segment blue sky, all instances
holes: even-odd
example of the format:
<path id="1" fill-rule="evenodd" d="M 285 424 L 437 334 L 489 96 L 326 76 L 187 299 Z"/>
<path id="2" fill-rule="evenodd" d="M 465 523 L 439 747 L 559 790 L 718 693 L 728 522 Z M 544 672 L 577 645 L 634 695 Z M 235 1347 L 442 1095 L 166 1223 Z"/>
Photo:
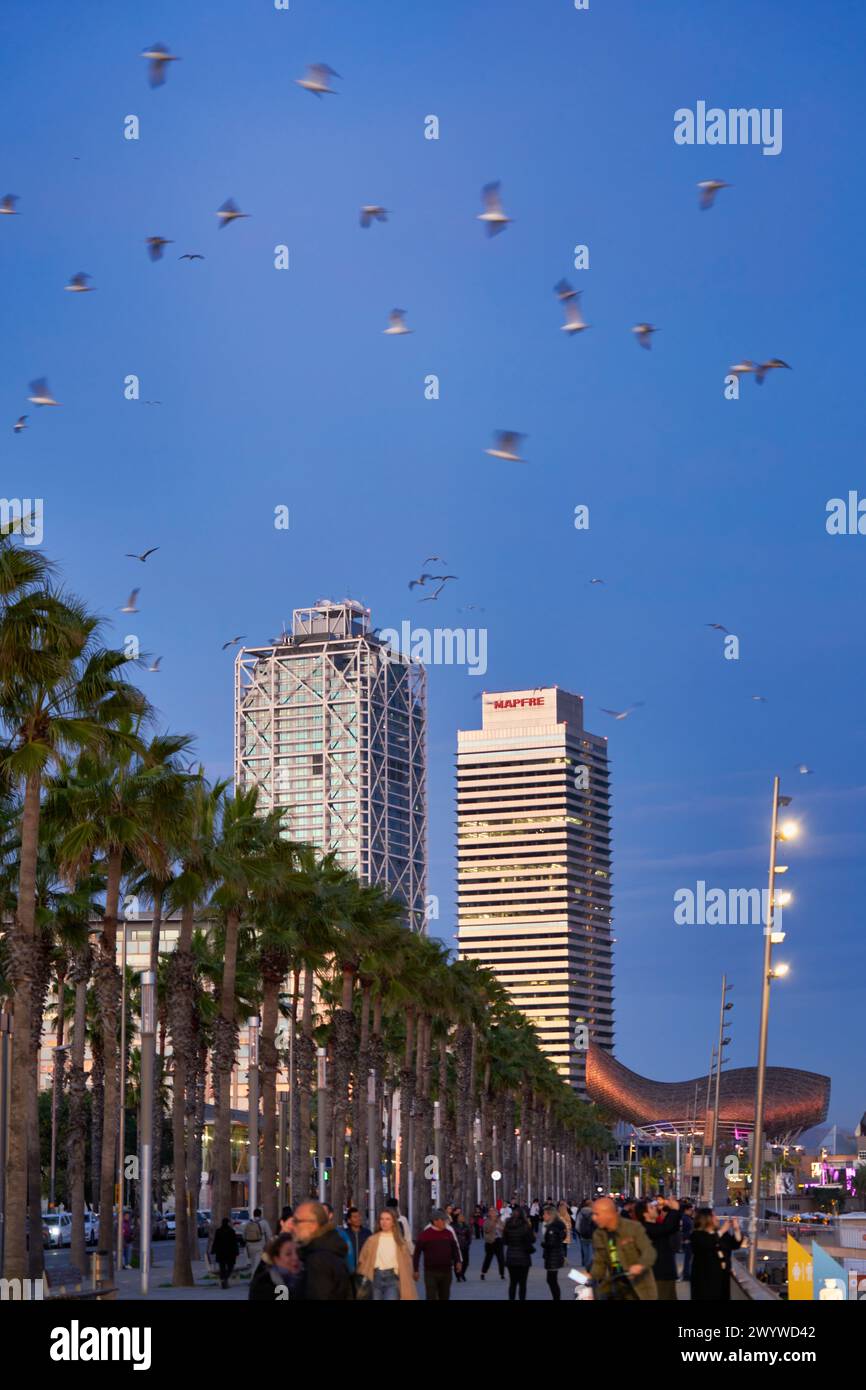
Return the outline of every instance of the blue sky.
<path id="1" fill-rule="evenodd" d="M 761 937 L 754 928 L 674 926 L 672 893 L 701 879 L 719 887 L 764 886 L 771 776 L 780 771 L 806 832 L 787 856 L 797 905 L 786 916 L 789 979 L 774 988 L 769 1060 L 832 1075 L 831 1117 L 852 1125 L 863 1111 L 864 854 L 863 537 L 825 534 L 826 501 L 863 486 L 861 352 L 853 306 L 862 301 L 862 6 L 731 0 L 721 15 L 689 1 L 496 3 L 294 0 L 286 13 L 264 0 L 124 7 L 5 1 L 0 18 L 3 124 L 0 191 L 18 193 L 20 217 L 0 218 L 5 330 L 0 338 L 2 492 L 45 499 L 45 547 L 120 638 L 131 629 L 117 612 L 133 583 L 142 585 L 135 631 L 163 671 L 141 679 L 169 727 L 192 732 L 211 771 L 231 770 L 233 656 L 220 643 L 239 632 L 261 642 L 298 606 L 347 592 L 371 605 L 375 625 L 485 623 L 490 667 L 483 679 L 446 666 L 430 671 L 430 889 L 441 897 L 440 934 L 453 933 L 454 731 L 478 721 L 477 690 L 556 684 L 586 695 L 587 727 L 610 736 L 614 796 L 617 1054 L 628 1066 L 670 1080 L 705 1070 L 715 1027 L 721 971 L 734 980 L 732 1064 L 755 1060 Z M 783 108 L 783 149 L 675 146 L 673 111 L 697 104 Z M 775 355 L 794 367 L 726 402 L 722 382 L 730 362 Z M 405 585 L 432 551 L 460 577 L 437 604 L 419 608 Z M 568 338 L 551 286 L 564 274 L 581 290 L 590 331 Z M 489 241 L 477 220 L 481 184 L 500 178 L 510 227 Z M 495 428 L 525 430 L 525 465 L 494 462 L 483 453 Z M 161 89 L 150 90 L 140 50 L 160 40 L 181 56 Z M 317 100 L 293 83 L 311 60 L 334 66 L 340 95 Z M 28 381 L 46 374 L 61 410 L 27 407 Z M 710 212 L 698 212 L 695 183 L 710 177 L 730 182 Z M 389 223 L 361 231 L 356 212 L 365 201 L 393 208 Z M 250 218 L 218 231 L 214 210 L 232 196 Z M 405 307 L 412 337 L 381 336 L 393 306 Z M 659 326 L 651 353 L 639 350 L 629 328 L 642 319 Z M 740 661 L 724 661 L 717 621 L 741 637 Z M 149 262 L 143 240 L 154 233 L 174 240 L 160 264 Z M 62 292 L 77 270 L 93 275 L 94 295 Z M 123 399 L 130 372 L 157 408 Z M 646 704 L 616 725 L 597 708 Z M 589 245 L 590 269 L 572 269 L 574 245 Z M 590 530 L 573 529 L 578 503 L 590 506 Z M 160 545 L 144 568 L 123 553 Z M 140 140 L 122 138 L 128 114 L 140 117 Z M 277 505 L 290 507 L 290 530 L 273 529 Z M 278 244 L 289 246 L 290 270 L 272 268 Z M 423 139 L 428 114 L 440 118 L 440 140 Z M 424 399 L 427 374 L 439 375 L 440 399 Z M 27 409 L 30 429 L 14 437 L 10 425 Z"/>

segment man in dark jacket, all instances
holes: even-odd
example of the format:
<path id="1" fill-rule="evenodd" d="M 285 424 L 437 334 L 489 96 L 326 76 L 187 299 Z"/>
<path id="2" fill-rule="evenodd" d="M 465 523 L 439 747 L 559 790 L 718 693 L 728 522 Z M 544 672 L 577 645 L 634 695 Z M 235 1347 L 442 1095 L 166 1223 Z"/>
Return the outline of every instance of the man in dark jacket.
<path id="1" fill-rule="evenodd" d="M 298 1288 L 292 1294 L 292 1300 L 311 1301 L 344 1301 L 353 1298 L 346 1257 L 347 1245 L 336 1230 L 326 1209 L 316 1201 L 303 1202 L 296 1210 L 294 1220 L 302 1271 Z"/>
<path id="2" fill-rule="evenodd" d="M 658 1300 L 663 1301 L 677 1301 L 676 1285 L 677 1275 L 675 1253 L 675 1239 L 680 1229 L 681 1213 L 678 1201 L 673 1197 L 661 1198 L 656 1202 L 637 1202 L 636 1215 L 645 1223 L 647 1235 L 655 1249 L 656 1257 L 653 1273 L 656 1283 Z"/>
<path id="3" fill-rule="evenodd" d="M 414 1277 L 418 1281 L 420 1260 L 423 1254 L 424 1268 L 425 1296 L 428 1301 L 449 1301 L 453 1270 L 460 1274 L 462 1267 L 459 1247 L 453 1230 L 447 1226 L 445 1212 L 437 1207 L 431 1214 L 431 1222 L 421 1233 L 416 1241 L 413 1255 Z"/>
<path id="4" fill-rule="evenodd" d="M 347 1248 L 346 1257 L 354 1292 L 356 1291 L 361 1278 L 357 1274 L 358 1263 L 363 1246 L 371 1234 L 370 1229 L 363 1225 L 362 1214 L 357 1207 L 351 1206 L 348 1211 L 346 1225 L 337 1232 L 345 1243 Z"/>

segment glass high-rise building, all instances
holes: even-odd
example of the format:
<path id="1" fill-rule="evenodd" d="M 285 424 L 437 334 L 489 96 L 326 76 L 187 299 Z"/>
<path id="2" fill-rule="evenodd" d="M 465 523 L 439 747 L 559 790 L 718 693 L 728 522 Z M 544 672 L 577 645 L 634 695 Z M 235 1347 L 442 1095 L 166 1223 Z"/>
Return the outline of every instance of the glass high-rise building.
<path id="1" fill-rule="evenodd" d="M 581 1095 L 585 1089 L 585 1050 L 587 1038 L 608 1049 L 613 1046 L 613 1016 L 610 811 L 607 739 L 584 731 L 582 698 L 554 687 L 483 695 L 482 729 L 458 731 L 458 936 L 460 957 L 476 960 L 494 972 L 517 1006 L 534 1023 L 542 1049 Z"/>
<path id="2" fill-rule="evenodd" d="M 291 631 L 267 646 L 241 649 L 236 661 L 235 710 L 235 779 L 239 790 L 257 786 L 262 811 L 282 810 L 287 835 L 336 856 L 364 881 L 386 885 L 406 905 L 408 926 L 424 930 L 427 871 L 426 796 L 426 672 L 421 664 L 393 650 L 370 630 L 370 612 L 354 601 L 325 601 L 294 611 Z"/>

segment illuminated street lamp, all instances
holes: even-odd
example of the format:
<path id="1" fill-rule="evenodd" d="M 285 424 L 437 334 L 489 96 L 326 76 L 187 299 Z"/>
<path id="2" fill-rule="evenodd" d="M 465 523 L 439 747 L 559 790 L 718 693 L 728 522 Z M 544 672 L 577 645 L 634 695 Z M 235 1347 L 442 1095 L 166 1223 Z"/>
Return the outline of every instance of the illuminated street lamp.
<path id="1" fill-rule="evenodd" d="M 756 1272 L 758 1228 L 764 1144 L 764 1118 L 770 989 L 772 980 L 783 978 L 788 972 L 789 966 L 780 964 L 774 968 L 772 961 L 772 946 L 784 938 L 784 933 L 774 927 L 775 912 L 792 899 L 788 892 L 776 893 L 776 873 L 787 871 L 787 866 L 776 865 L 777 843 L 791 841 L 798 836 L 800 827 L 795 820 L 779 821 L 779 809 L 789 805 L 792 798 L 781 795 L 778 775 L 773 781 L 767 914 L 764 930 L 764 949 L 762 955 L 762 980 L 758 1059 L 756 1075 L 755 1117 L 752 1144 L 752 1173 L 748 1263 L 749 1272 L 754 1276 Z"/>

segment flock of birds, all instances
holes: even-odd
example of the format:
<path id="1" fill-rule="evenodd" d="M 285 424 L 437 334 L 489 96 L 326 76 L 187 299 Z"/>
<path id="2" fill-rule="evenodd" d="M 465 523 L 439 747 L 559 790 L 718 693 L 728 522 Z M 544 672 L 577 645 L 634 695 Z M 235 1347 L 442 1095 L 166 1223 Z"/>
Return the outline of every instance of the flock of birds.
<path id="1" fill-rule="evenodd" d="M 499 181 L 486 183 L 481 190 L 482 211 L 476 215 L 490 238 L 501 234 L 513 221 L 504 208 Z M 580 308 L 581 293 L 564 277 L 553 288 L 565 316 L 560 330 L 572 337 L 590 328 Z M 331 82 L 341 76 L 325 62 L 309 64 L 303 77 L 295 79 L 298 86 L 318 98 L 338 94 Z M 525 463 L 521 450 L 526 435 L 514 429 L 495 430 L 492 444 L 484 452 L 492 458 L 506 462 Z M 160 42 L 143 51 L 141 57 L 147 60 L 150 86 L 156 89 L 165 83 L 170 64 L 182 60 Z M 437 587 L 418 602 L 436 602 L 449 582 L 456 581 L 460 576 L 425 571 L 426 564 L 447 563 L 435 554 L 424 559 L 419 576 L 409 581 L 410 592 L 435 581 Z M 751 373 L 759 386 L 771 371 L 790 368 L 789 364 L 776 356 L 759 363 L 747 358 L 730 366 L 729 374 L 738 378 Z M 28 402 L 39 408 L 60 406 L 60 402 L 54 398 L 45 377 L 31 381 Z M 705 180 L 697 183 L 700 210 L 712 208 L 719 192 L 732 186 L 722 180 Z M 250 216 L 230 197 L 216 211 L 219 229 Z M 360 208 L 361 228 L 388 222 L 389 208 L 369 202 Z M 407 310 L 395 307 L 390 313 L 384 335 L 403 336 L 414 332 L 406 324 Z M 159 262 L 172 240 L 161 235 L 149 235 L 145 242 L 150 261 Z M 650 351 L 657 326 L 641 321 L 631 328 L 639 347 Z M 80 270 L 71 277 L 65 291 L 73 293 L 93 293 L 92 276 Z M 18 216 L 18 195 L 9 193 L 0 200 L 0 215 Z M 600 711 L 621 722 L 644 705 L 639 700 L 621 711 L 602 707 Z M 120 612 L 126 614 L 136 614 L 139 588 L 134 588 Z M 127 553 L 127 557 L 143 563 L 160 547 L 151 547 L 140 553 Z M 200 252 L 183 252 L 177 259 L 191 263 L 206 259 Z M 17 435 L 27 428 L 28 414 L 20 415 L 12 428 Z M 246 635 L 237 635 L 222 644 L 223 651 L 238 645 Z M 720 623 L 709 623 L 705 626 L 727 635 L 729 630 Z M 162 658 L 158 656 L 147 670 L 158 673 Z M 472 603 L 458 612 L 486 611 Z M 796 770 L 806 776 L 814 770 L 801 763 Z M 588 581 L 592 585 L 605 585 L 605 579 L 595 576 Z M 763 695 L 752 695 L 754 702 L 767 703 Z M 160 401 L 144 401 L 148 405 L 160 405 Z"/>

